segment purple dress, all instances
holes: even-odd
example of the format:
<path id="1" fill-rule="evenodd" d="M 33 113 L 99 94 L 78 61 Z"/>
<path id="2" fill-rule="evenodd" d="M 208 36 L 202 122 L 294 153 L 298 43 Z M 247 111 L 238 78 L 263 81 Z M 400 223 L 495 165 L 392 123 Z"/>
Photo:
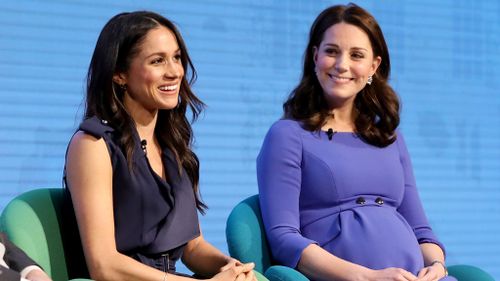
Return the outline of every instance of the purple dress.
<path id="1" fill-rule="evenodd" d="M 260 203 L 266 232 L 273 257 L 278 263 L 295 268 L 305 247 L 313 242 L 338 257 L 374 269 L 381 269 L 389 267 L 399 267 L 416 274 L 425 266 L 419 243 L 434 243 L 444 249 L 431 230 L 419 198 L 408 152 L 402 135 L 398 132 L 397 141 L 383 149 L 366 143 L 355 134 L 342 132 L 334 134 L 330 141 L 326 132 L 311 132 L 302 128 L 299 122 L 291 120 L 280 120 L 271 127 L 265 139 L 257 160 L 257 168 Z"/>

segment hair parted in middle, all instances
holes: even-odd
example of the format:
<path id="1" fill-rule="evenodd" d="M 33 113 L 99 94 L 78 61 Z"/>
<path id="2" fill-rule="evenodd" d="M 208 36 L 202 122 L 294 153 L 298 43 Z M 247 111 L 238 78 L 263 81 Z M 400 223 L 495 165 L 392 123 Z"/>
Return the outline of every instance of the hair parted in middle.
<path id="1" fill-rule="evenodd" d="M 284 117 L 301 121 L 305 129 L 312 131 L 320 130 L 328 118 L 332 116 L 329 109 L 320 84 L 315 74 L 314 48 L 318 48 L 323 39 L 325 31 L 332 26 L 342 22 L 356 26 L 367 34 L 373 50 L 374 57 L 380 56 L 381 63 L 374 75 L 372 84 L 363 88 L 357 95 L 354 101 L 354 108 L 357 114 L 354 121 L 356 133 L 367 142 L 378 147 L 384 147 L 396 141 L 395 131 L 399 124 L 399 99 L 395 92 L 388 83 L 390 72 L 390 61 L 388 49 L 382 31 L 374 17 L 362 8 L 351 3 L 347 5 L 338 5 L 330 7 L 321 12 L 312 25 L 310 31 L 308 44 L 304 54 L 303 74 L 300 82 L 291 93 L 283 105 Z"/>

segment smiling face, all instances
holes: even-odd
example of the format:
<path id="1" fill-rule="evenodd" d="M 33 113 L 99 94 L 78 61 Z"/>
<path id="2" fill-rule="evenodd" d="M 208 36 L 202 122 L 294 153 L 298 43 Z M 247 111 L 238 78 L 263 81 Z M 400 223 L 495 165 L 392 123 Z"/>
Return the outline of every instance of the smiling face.
<path id="1" fill-rule="evenodd" d="M 366 85 L 369 76 L 374 74 L 381 61 L 380 57 L 374 57 L 372 47 L 369 39 L 366 33 L 361 29 L 354 25 L 342 22 L 333 25 L 327 29 L 323 35 L 323 39 L 319 45 L 314 48 L 314 58 L 316 74 L 330 108 L 333 108 L 348 104 L 352 105 L 356 96 Z"/>
<path id="2" fill-rule="evenodd" d="M 149 112 L 155 112 L 161 109 L 172 109 L 177 106 L 180 87 L 184 74 L 184 69 L 182 65 L 180 49 L 175 36 L 173 32 L 165 27 L 160 26 L 149 31 L 140 45 L 137 52 L 132 59 L 128 70 L 124 73 L 116 73 L 113 80 L 120 85 L 126 84 L 127 88 L 124 98 L 124 102 L 127 109 L 132 112 L 138 109 L 143 109 Z"/>

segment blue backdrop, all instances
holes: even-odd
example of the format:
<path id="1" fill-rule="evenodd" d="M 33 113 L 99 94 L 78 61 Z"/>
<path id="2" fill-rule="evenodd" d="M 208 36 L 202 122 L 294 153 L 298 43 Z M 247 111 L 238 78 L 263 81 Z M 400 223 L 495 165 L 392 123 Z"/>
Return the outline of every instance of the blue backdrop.
<path id="1" fill-rule="evenodd" d="M 20 1 L 8 0 L 0 2 L 0 210 L 17 194 L 35 188 L 60 186 L 65 151 L 68 140 L 79 123 L 83 109 L 84 78 L 98 34 L 107 20 L 118 12 L 142 9 L 154 10 L 175 21 L 182 32 L 199 75 L 194 91 L 209 105 L 204 115 L 194 126 L 196 137 L 196 150 L 201 161 L 201 190 L 210 210 L 201 220 L 204 234 L 209 241 L 225 251 L 225 221 L 232 207 L 242 199 L 257 192 L 255 172 L 255 159 L 267 129 L 281 114 L 281 104 L 300 77 L 302 55 L 311 23 L 320 11 L 336 1 L 253 0 L 243 1 L 222 0 L 158 1 L 82 1 Z M 494 1 L 446 0 L 395 1 L 355 1 L 375 15 L 382 27 L 389 45 L 393 67 L 391 83 L 400 95 L 403 105 L 401 127 L 406 136 L 424 206 L 435 230 L 448 249 L 449 264 L 465 263 L 480 266 L 500 279 L 500 143 L 500 78 L 500 27 L 500 2 Z"/>

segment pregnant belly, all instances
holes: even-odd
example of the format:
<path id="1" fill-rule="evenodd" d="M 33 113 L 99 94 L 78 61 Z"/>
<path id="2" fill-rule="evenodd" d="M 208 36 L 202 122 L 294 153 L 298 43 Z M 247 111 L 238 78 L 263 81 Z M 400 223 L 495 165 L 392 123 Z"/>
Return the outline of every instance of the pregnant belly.
<path id="1" fill-rule="evenodd" d="M 329 240 L 324 240 L 323 248 L 335 255 L 346 260 L 374 269 L 380 269 L 390 267 L 396 267 L 403 268 L 415 274 L 423 267 L 423 259 L 418 242 L 412 230 L 403 217 L 392 208 L 371 206 L 367 206 L 344 211 L 339 214 L 337 222 L 339 231 L 333 239 Z"/>

